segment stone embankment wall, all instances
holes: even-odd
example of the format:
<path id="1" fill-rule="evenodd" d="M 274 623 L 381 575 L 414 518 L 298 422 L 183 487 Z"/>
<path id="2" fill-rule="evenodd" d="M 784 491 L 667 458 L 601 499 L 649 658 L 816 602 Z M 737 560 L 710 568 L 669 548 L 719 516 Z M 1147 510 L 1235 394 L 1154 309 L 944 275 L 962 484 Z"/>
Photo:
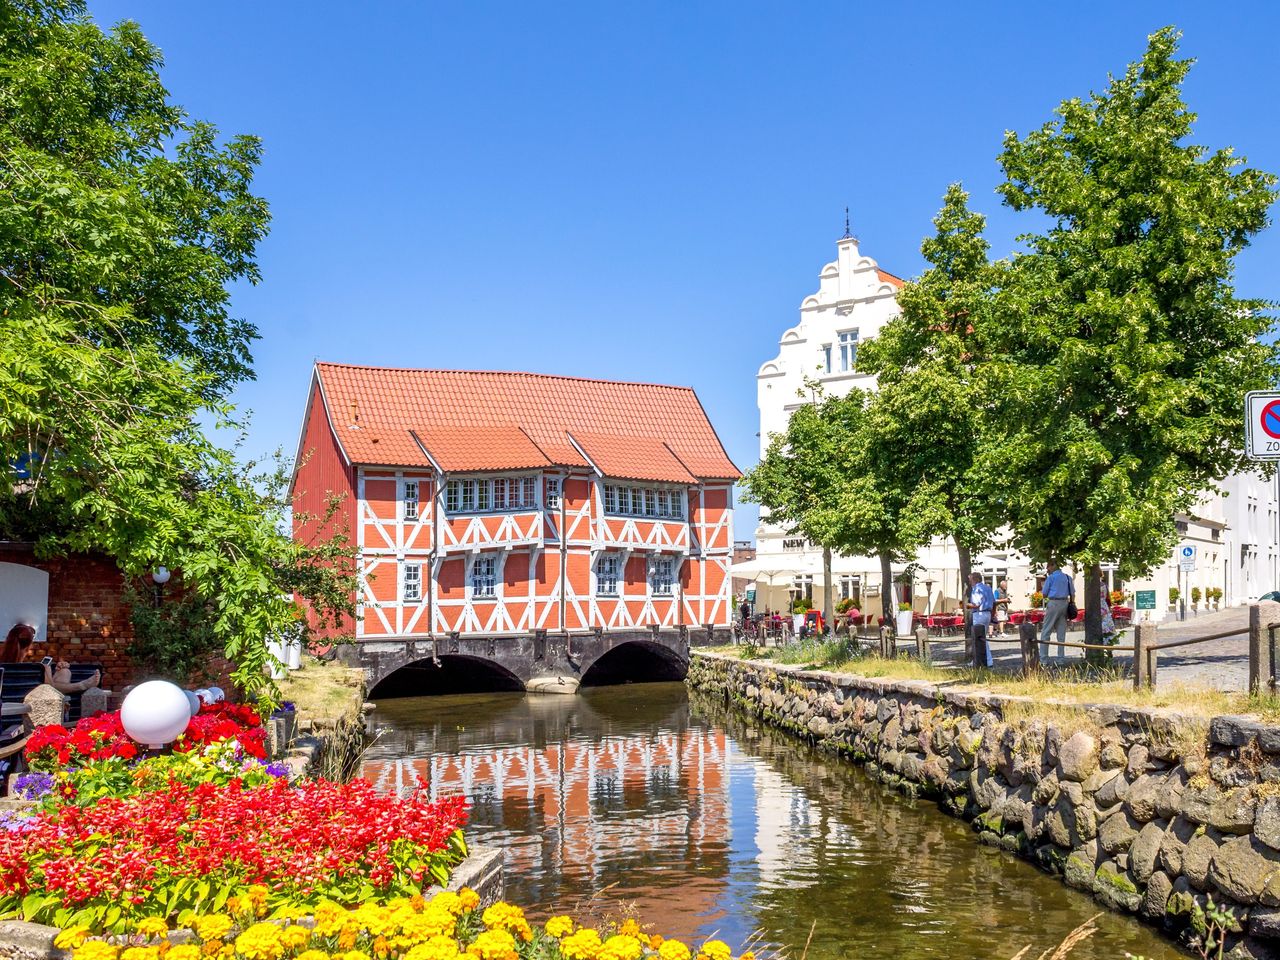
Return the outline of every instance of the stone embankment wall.
<path id="1" fill-rule="evenodd" d="M 870 775 L 908 794 L 935 798 L 944 809 L 971 822 L 980 840 L 1025 857 L 1113 909 L 1138 914 L 1177 935 L 1192 936 L 1210 899 L 1229 913 L 1229 957 L 1280 957 L 1280 729 L 1239 717 L 1217 717 L 1209 724 L 1165 711 L 1099 706 L 1043 708 L 1025 698 L 950 690 L 926 682 L 863 678 L 697 653 L 687 677 L 692 687 L 720 696 L 772 724 L 863 762 Z"/>

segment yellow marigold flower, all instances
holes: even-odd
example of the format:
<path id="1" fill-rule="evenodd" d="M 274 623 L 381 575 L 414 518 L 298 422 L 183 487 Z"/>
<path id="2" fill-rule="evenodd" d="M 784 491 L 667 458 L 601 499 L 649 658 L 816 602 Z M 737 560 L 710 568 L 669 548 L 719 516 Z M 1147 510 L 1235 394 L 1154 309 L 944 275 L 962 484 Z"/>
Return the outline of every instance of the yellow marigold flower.
<path id="1" fill-rule="evenodd" d="M 97 940 L 88 940 L 75 949 L 74 954 L 75 960 L 117 960 L 119 948 L 113 945 Z"/>
<path id="2" fill-rule="evenodd" d="M 324 901 L 316 906 L 313 914 L 315 921 L 315 931 L 318 935 L 327 937 L 335 935 L 341 931 L 347 920 L 347 911 L 342 907 L 329 901 Z"/>
<path id="3" fill-rule="evenodd" d="M 518 931 L 522 925 L 527 925 L 522 909 L 517 906 L 503 902 L 498 902 L 486 909 L 482 915 L 482 922 L 490 929 L 514 929 Z"/>
<path id="4" fill-rule="evenodd" d="M 641 934 L 641 930 L 637 921 L 633 918 L 628 918 L 621 926 L 618 930 L 618 934 L 626 936 L 639 937 Z"/>
<path id="5" fill-rule="evenodd" d="M 467 947 L 467 954 L 482 960 L 518 960 L 514 937 L 508 932 L 504 930 L 489 930 L 479 934 L 474 942 Z"/>
<path id="6" fill-rule="evenodd" d="M 648 937 L 649 947 L 653 950 L 658 950 L 664 941 L 664 939 L 661 935 L 653 934 Z"/>
<path id="7" fill-rule="evenodd" d="M 705 956 L 709 960 L 731 960 L 731 951 L 727 944 L 719 940 L 709 940 L 704 943 L 700 950 L 700 954 Z"/>
<path id="8" fill-rule="evenodd" d="M 261 912 L 265 910 L 268 893 L 268 887 L 260 885 L 253 885 L 247 888 L 246 894 L 251 904 L 257 911 Z"/>
<path id="9" fill-rule="evenodd" d="M 464 911 L 460 894 L 452 891 L 442 891 L 431 898 L 430 907 L 447 911 L 455 916 Z"/>
<path id="10" fill-rule="evenodd" d="M 120 960 L 158 960 L 159 952 L 157 947 L 153 946 L 132 946 L 124 949 L 120 955 Z"/>
<path id="11" fill-rule="evenodd" d="M 203 944 L 201 951 L 202 955 L 206 957 L 211 957 L 215 956 L 221 951 L 223 944 L 221 940 L 210 940 Z"/>
<path id="12" fill-rule="evenodd" d="M 232 919 L 228 916 L 219 914 L 197 917 L 193 924 L 193 928 L 199 937 L 204 941 L 219 940 L 226 936 L 232 929 Z"/>
<path id="13" fill-rule="evenodd" d="M 342 929 L 337 938 L 337 944 L 340 950 L 345 951 L 349 951 L 354 947 L 357 937 L 357 932 L 351 925 L 347 925 Z"/>
<path id="14" fill-rule="evenodd" d="M 252 925 L 235 939 L 235 951 L 248 960 L 278 960 L 284 953 L 281 929 L 273 923 L 261 922 Z"/>
<path id="15" fill-rule="evenodd" d="M 89 929 L 83 926 L 79 926 L 62 931 L 55 937 L 54 946 L 60 949 L 69 949 L 81 946 L 89 938 Z"/>
<path id="16" fill-rule="evenodd" d="M 314 949 L 310 949 L 298 954 L 296 960 L 329 960 L 328 954 L 321 950 Z"/>
<path id="17" fill-rule="evenodd" d="M 411 904 L 415 910 L 422 910 L 425 905 L 425 898 L 420 894 L 415 894 L 410 899 Z"/>
<path id="18" fill-rule="evenodd" d="M 639 960 L 643 951 L 642 943 L 633 936 L 622 934 L 616 934 L 605 941 L 598 955 L 599 960 Z"/>
<path id="19" fill-rule="evenodd" d="M 192 944 L 172 945 L 166 955 L 167 960 L 199 960 L 200 956 L 200 948 Z"/>
<path id="20" fill-rule="evenodd" d="M 561 955 L 568 960 L 594 960 L 598 955 L 602 945 L 598 932 L 591 928 L 583 928 L 564 938 L 560 943 Z"/>
<path id="21" fill-rule="evenodd" d="M 453 914 L 436 908 L 433 904 L 420 914 L 409 917 L 402 925 L 403 932 L 408 936 L 421 940 L 434 936 L 451 935 L 455 932 L 457 922 Z"/>
<path id="22" fill-rule="evenodd" d="M 474 890 L 468 887 L 464 887 L 458 892 L 458 896 L 462 905 L 463 910 L 468 911 L 476 910 L 480 903 L 480 897 Z"/>
<path id="23" fill-rule="evenodd" d="M 461 953 L 456 942 L 452 937 L 442 936 L 437 936 L 414 946 L 405 954 L 404 960 L 459 960 L 465 958 L 466 954 Z"/>
<path id="24" fill-rule="evenodd" d="M 311 938 L 311 930 L 301 925 L 294 924 L 284 928 L 281 934 L 281 941 L 286 949 L 295 950 L 308 944 Z"/>
<path id="25" fill-rule="evenodd" d="M 137 923 L 135 929 L 138 934 L 147 937 L 164 937 L 168 935 L 169 930 L 167 922 L 163 918 L 157 917 L 149 917 L 141 920 Z"/>
<path id="26" fill-rule="evenodd" d="M 368 954 L 362 951 L 356 950 L 351 950 L 343 954 L 342 953 L 341 958 L 334 957 L 334 960 L 371 960 Z"/>
<path id="27" fill-rule="evenodd" d="M 753 951 L 747 951 L 740 955 L 739 960 L 755 960 L 755 955 Z"/>
<path id="28" fill-rule="evenodd" d="M 236 956 L 236 949 L 233 944 L 224 943 L 219 951 L 218 956 L 224 960 L 233 960 Z"/>
<path id="29" fill-rule="evenodd" d="M 661 960 L 691 960 L 691 951 L 685 944 L 677 940 L 664 940 L 658 948 L 658 955 Z"/>
<path id="30" fill-rule="evenodd" d="M 574 922 L 570 917 L 562 915 L 553 917 L 546 922 L 544 929 L 549 936 L 559 939 L 571 933 L 574 927 Z"/>

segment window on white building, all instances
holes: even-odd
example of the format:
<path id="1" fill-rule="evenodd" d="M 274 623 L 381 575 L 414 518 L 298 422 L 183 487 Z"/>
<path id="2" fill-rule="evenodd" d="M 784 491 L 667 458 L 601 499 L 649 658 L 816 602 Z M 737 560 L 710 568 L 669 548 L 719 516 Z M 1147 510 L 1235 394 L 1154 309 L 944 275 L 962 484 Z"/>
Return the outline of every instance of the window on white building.
<path id="1" fill-rule="evenodd" d="M 406 563 L 403 569 L 402 600 L 407 603 L 412 602 L 417 602 L 421 600 L 421 565 L 416 563 Z"/>
<path id="2" fill-rule="evenodd" d="M 532 476 L 521 478 L 521 502 L 519 505 L 526 508 L 536 507 L 537 478 Z"/>
<path id="3" fill-rule="evenodd" d="M 445 510 L 450 513 L 461 513 L 529 509 L 536 508 L 537 478 L 531 476 L 477 480 L 450 480 L 445 487 Z"/>
<path id="4" fill-rule="evenodd" d="M 404 485 L 403 508 L 403 515 L 405 520 L 414 520 L 419 518 L 419 485 L 417 481 L 406 481 Z"/>
<path id="5" fill-rule="evenodd" d="M 460 501 L 460 483 L 457 481 L 451 481 L 446 485 L 445 494 L 445 510 L 449 513 L 455 513 L 459 511 L 461 506 Z"/>
<path id="6" fill-rule="evenodd" d="M 838 333 L 838 340 L 840 369 L 843 373 L 855 370 L 858 335 L 858 330 L 850 330 Z"/>
<path id="7" fill-rule="evenodd" d="M 493 505 L 495 510 L 503 510 L 507 509 L 510 503 L 508 492 L 508 480 L 505 478 L 498 478 L 493 481 Z"/>
<path id="8" fill-rule="evenodd" d="M 832 344 L 825 344 L 822 346 L 823 360 L 823 365 L 824 371 L 828 374 L 832 372 Z"/>
<path id="9" fill-rule="evenodd" d="M 604 489 L 604 509 L 606 513 L 618 513 L 618 489 L 614 486 L 610 485 L 606 485 Z"/>
<path id="10" fill-rule="evenodd" d="M 615 554 L 604 554 L 597 560 L 597 594 L 603 596 L 617 596 L 620 564 L 620 557 Z"/>
<path id="11" fill-rule="evenodd" d="M 650 583 L 653 596 L 667 596 L 671 594 L 673 589 L 673 580 L 674 562 L 671 558 L 657 557 L 651 561 Z"/>
<path id="12" fill-rule="evenodd" d="M 492 598 L 496 596 L 497 558 L 493 557 L 479 556 L 473 562 L 471 580 L 472 594 L 473 598 Z"/>
<path id="13" fill-rule="evenodd" d="M 558 509 L 560 504 L 561 488 L 561 480 L 557 477 L 548 477 L 546 481 L 546 505 L 548 509 Z"/>

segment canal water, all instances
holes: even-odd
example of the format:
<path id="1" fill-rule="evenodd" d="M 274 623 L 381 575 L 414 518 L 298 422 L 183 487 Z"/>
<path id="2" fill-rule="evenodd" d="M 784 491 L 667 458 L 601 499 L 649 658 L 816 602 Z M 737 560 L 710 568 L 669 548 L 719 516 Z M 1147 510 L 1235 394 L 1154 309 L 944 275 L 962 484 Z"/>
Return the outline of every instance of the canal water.
<path id="1" fill-rule="evenodd" d="M 436 795 L 463 793 L 473 802 L 469 841 L 505 849 L 508 899 L 529 907 L 539 919 L 561 912 L 636 916 L 653 931 L 691 941 L 715 934 L 737 948 L 753 939 L 810 960 L 897 958 L 1011 958 L 1026 945 L 1034 959 L 1099 910 L 1092 900 L 1009 855 L 978 846 L 967 824 L 942 814 L 932 802 L 908 800 L 878 785 L 852 764 L 813 750 L 673 683 L 595 688 L 570 697 L 486 694 L 381 700 L 375 715 L 381 733 L 365 757 L 363 774 L 384 790 L 405 790 L 422 779 Z M 1104 913 L 1098 934 L 1071 953 L 1072 960 L 1184 956 L 1154 931 L 1129 918 Z"/>

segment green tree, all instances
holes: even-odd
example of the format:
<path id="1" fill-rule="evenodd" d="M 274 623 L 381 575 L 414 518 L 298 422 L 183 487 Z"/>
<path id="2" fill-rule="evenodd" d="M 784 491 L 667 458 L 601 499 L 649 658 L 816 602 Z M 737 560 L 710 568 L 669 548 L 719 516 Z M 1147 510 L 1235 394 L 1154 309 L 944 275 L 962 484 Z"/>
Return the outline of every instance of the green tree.
<path id="1" fill-rule="evenodd" d="M 293 624 L 299 612 L 285 594 L 296 588 L 312 591 L 319 603 L 350 607 L 350 552 L 343 541 L 294 543 L 283 533 L 286 508 L 279 470 L 260 474 L 208 440 L 200 424 L 236 427 L 226 392 L 250 375 L 253 326 L 228 314 L 230 283 L 258 278 L 254 251 L 268 224 L 267 205 L 250 190 L 261 144 L 247 136 L 221 143 L 211 125 L 190 121 L 169 99 L 159 79 L 160 55 L 133 23 L 122 23 L 107 34 L 90 21 L 77 0 L 0 4 L 0 443 L 7 469 L 0 471 L 0 538 L 33 540 L 42 554 L 102 550 L 133 576 L 163 564 L 181 570 L 186 586 L 212 610 L 214 631 L 246 687 L 261 683 L 268 636 Z"/>
<path id="2" fill-rule="evenodd" d="M 949 186 L 942 208 L 934 219 L 936 234 L 923 240 L 921 251 L 930 266 L 919 278 L 905 285 L 897 297 L 900 312 L 859 353 L 859 368 L 877 377 L 878 391 L 872 403 L 874 452 L 880 473 L 929 510 L 914 520 L 930 536 L 951 537 L 957 549 L 962 593 L 969 581 L 973 555 L 989 546 L 1002 521 L 997 501 L 985 494 L 974 469 L 989 412 L 984 383 L 979 375 L 985 351 L 983 338 L 992 321 L 998 270 L 988 259 L 988 245 L 983 236 L 985 217 L 967 209 L 968 196 L 958 183 Z"/>
<path id="3" fill-rule="evenodd" d="M 910 554 L 924 540 L 925 508 L 911 492 L 884 483 L 871 456 L 870 394 L 856 389 L 844 397 L 821 396 L 816 385 L 810 384 L 811 401 L 794 411 L 784 432 L 772 435 L 765 456 L 743 479 L 744 498 L 769 510 L 768 520 L 823 547 L 826 601 L 823 616 L 831 623 L 833 590 L 830 558 L 834 550 L 850 556 L 873 555 L 880 559 L 883 615 L 892 622 L 894 614 L 891 563 Z"/>
<path id="4" fill-rule="evenodd" d="M 1012 262 L 982 377 L 998 401 L 985 462 L 988 489 L 1002 500 L 1017 532 L 1038 559 L 1058 552 L 1086 566 L 1089 636 L 1098 636 L 1099 563 L 1117 562 L 1124 576 L 1141 575 L 1166 559 L 1175 539 L 1174 515 L 1191 509 L 1199 494 L 1231 472 L 1243 468 L 1240 421 L 1243 392 L 1275 383 L 1277 348 L 1263 340 L 1272 328 L 1263 302 L 1237 298 L 1232 285 L 1234 258 L 1267 223 L 1276 177 L 1248 167 L 1230 148 L 1211 151 L 1189 141 L 1194 120 L 1180 91 L 1192 61 L 1176 58 L 1179 34 L 1170 27 L 1151 35 L 1145 55 L 1097 94 L 1063 101 L 1054 120 L 1023 137 L 1008 132 L 1000 160 L 1007 179 L 999 191 L 1013 209 L 1039 211 L 1050 224 L 1045 232 L 1022 237 L 1027 250 Z"/>

